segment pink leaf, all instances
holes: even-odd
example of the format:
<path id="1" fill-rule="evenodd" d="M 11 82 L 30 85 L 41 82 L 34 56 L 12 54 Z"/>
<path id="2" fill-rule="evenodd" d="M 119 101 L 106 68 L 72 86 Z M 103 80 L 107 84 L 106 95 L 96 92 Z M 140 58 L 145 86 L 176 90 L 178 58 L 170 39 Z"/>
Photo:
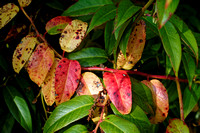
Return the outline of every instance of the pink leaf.
<path id="1" fill-rule="evenodd" d="M 103 75 L 103 80 L 107 91 L 111 101 L 120 113 L 125 114 L 129 114 L 131 110 L 132 106 L 132 98 L 131 83 L 130 78 L 126 72 L 122 70 L 120 70 L 118 71 L 113 73 L 107 72 L 106 71 Z"/>
<path id="2" fill-rule="evenodd" d="M 78 61 L 74 60 L 69 60 L 66 58 L 64 58 L 60 60 L 56 69 L 55 76 L 56 74 L 55 81 L 56 99 L 56 103 L 57 105 L 61 103 L 69 100 L 73 95 L 76 90 L 79 83 L 80 78 L 81 74 L 81 67 Z"/>

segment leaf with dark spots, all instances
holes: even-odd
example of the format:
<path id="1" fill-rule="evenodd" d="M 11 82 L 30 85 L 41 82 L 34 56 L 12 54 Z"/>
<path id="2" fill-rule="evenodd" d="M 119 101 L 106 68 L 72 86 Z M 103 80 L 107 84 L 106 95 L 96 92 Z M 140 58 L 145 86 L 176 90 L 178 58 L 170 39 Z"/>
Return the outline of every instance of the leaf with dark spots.
<path id="1" fill-rule="evenodd" d="M 146 33 L 145 28 L 146 26 L 144 21 L 142 20 L 140 21 L 139 21 L 133 30 L 129 37 L 128 43 L 126 49 L 126 53 L 121 52 L 123 51 L 121 50 L 120 52 L 117 59 L 117 68 L 120 69 L 122 68 L 127 70 L 132 69 L 135 64 L 140 60 L 142 55 L 146 40 Z M 124 55 L 126 54 L 126 58 Z"/>
<path id="2" fill-rule="evenodd" d="M 18 0 L 20 6 L 22 7 L 26 7 L 33 1 L 31 0 Z"/>
<path id="3" fill-rule="evenodd" d="M 78 86 L 79 82 L 77 82 L 77 80 L 79 81 L 81 76 L 81 67 L 78 61 L 74 60 L 70 60 L 66 58 L 64 58 L 60 60 L 56 69 L 55 75 L 55 84 L 56 98 L 55 100 L 57 105 L 66 101 L 70 100 L 71 96 L 72 97 Z"/>
<path id="4" fill-rule="evenodd" d="M 33 37 L 29 35 L 27 35 L 27 36 L 23 38 L 16 48 L 14 52 L 12 62 L 13 68 L 16 73 L 19 73 L 22 68 L 23 68 L 25 64 L 28 60 L 37 42 L 38 42 L 36 37 Z"/>
<path id="5" fill-rule="evenodd" d="M 169 125 L 167 126 L 166 133 L 189 133 L 190 132 L 188 127 L 185 122 L 177 118 L 174 118 L 169 120 Z"/>
<path id="6" fill-rule="evenodd" d="M 49 48 L 47 44 L 43 43 L 42 43 L 38 45 L 33 53 L 30 58 L 27 69 L 30 79 L 34 82 L 39 86 L 44 82 L 45 78 L 51 67 L 54 61 L 54 54 L 53 50 Z"/>
<path id="7" fill-rule="evenodd" d="M 62 50 L 66 51 L 67 52 L 71 52 L 79 46 L 82 40 L 85 35 L 87 28 L 88 24 L 87 23 L 80 20 L 73 20 L 72 22 L 67 25 L 63 31 L 59 40 L 60 45 Z"/>
<path id="8" fill-rule="evenodd" d="M 19 11 L 18 5 L 17 7 L 14 3 L 9 3 L 7 4 L 2 7 L 0 7 L 0 29 L 6 25 L 6 24 L 12 20 Z"/>
<path id="9" fill-rule="evenodd" d="M 66 26 L 72 21 L 71 18 L 64 16 L 58 16 L 48 21 L 45 28 L 48 34 L 53 35 L 55 35 L 61 33 Z"/>
<path id="10" fill-rule="evenodd" d="M 129 114 L 131 110 L 132 106 L 132 98 L 131 83 L 130 78 L 126 72 L 122 70 L 120 70 L 118 71 L 113 73 L 107 72 L 106 71 L 103 75 L 103 80 L 107 91 L 111 101 L 120 113 L 125 114 Z"/>
<path id="11" fill-rule="evenodd" d="M 52 64 L 51 68 L 48 73 L 42 85 L 41 84 L 42 88 L 42 93 L 44 96 L 45 101 L 48 106 L 52 106 L 55 101 L 55 74 L 56 68 L 60 59 L 56 58 L 54 60 L 53 66 Z"/>

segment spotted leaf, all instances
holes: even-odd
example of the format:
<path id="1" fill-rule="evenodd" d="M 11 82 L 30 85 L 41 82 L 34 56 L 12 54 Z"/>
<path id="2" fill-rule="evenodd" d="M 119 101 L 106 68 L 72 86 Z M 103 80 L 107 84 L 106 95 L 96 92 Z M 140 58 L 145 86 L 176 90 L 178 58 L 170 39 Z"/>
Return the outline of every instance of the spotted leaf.
<path id="1" fill-rule="evenodd" d="M 88 24 L 85 22 L 80 21 L 82 20 L 73 20 L 72 22 L 67 25 L 63 31 L 59 40 L 60 45 L 62 50 L 66 51 L 67 52 L 71 52 L 79 46 L 81 42 L 85 35 L 87 28 Z"/>
<path id="2" fill-rule="evenodd" d="M 142 20 L 137 23 L 130 36 L 129 37 L 128 43 L 126 49 L 126 58 L 124 55 L 122 51 L 121 50 L 118 56 L 117 63 L 117 69 L 122 69 L 120 68 L 126 69 L 128 70 L 133 68 L 133 67 L 140 59 L 142 55 L 145 44 L 146 38 L 145 26 L 145 22 Z"/>
<path id="3" fill-rule="evenodd" d="M 48 21 L 45 28 L 48 33 L 48 34 L 53 35 L 61 33 L 63 30 L 68 24 L 68 23 L 72 21 L 69 17 L 63 16 L 58 16 Z"/>
<path id="4" fill-rule="evenodd" d="M 22 7 L 26 7 L 33 1 L 31 0 L 18 0 L 20 6 Z"/>
<path id="5" fill-rule="evenodd" d="M 69 100 L 72 96 L 76 90 L 78 86 L 81 75 L 81 67 L 78 61 L 74 60 L 70 60 L 66 58 L 64 58 L 60 60 L 57 66 L 55 74 L 55 82 L 56 98 L 55 100 L 57 105 L 64 102 Z"/>
<path id="6" fill-rule="evenodd" d="M 14 52 L 12 62 L 13 68 L 16 73 L 19 73 L 22 68 L 23 68 L 25 64 L 28 60 L 36 44 L 38 43 L 37 38 L 29 35 L 27 35 L 27 36 L 23 38 L 16 48 Z"/>
<path id="7" fill-rule="evenodd" d="M 53 63 L 54 59 L 54 54 L 53 50 L 49 48 L 47 44 L 43 43 L 40 43 L 36 48 L 32 55 L 31 56 L 29 60 L 27 69 L 30 79 L 34 82 L 39 86 L 44 82 L 45 78 Z"/>
<path id="8" fill-rule="evenodd" d="M 167 126 L 166 133 L 189 133 L 190 132 L 188 127 L 185 122 L 177 118 L 174 118 L 169 120 L 169 125 Z"/>
<path id="9" fill-rule="evenodd" d="M 18 5 L 17 7 L 16 5 L 12 3 L 9 3 L 0 8 L 0 29 L 5 26 L 8 22 L 12 20 L 12 18 L 16 17 L 15 16 L 19 11 Z"/>
<path id="10" fill-rule="evenodd" d="M 56 68 L 60 59 L 56 58 L 55 57 L 54 61 L 53 65 L 52 65 L 50 70 L 47 75 L 42 85 L 42 92 L 44 96 L 45 101 L 48 106 L 51 106 L 55 101 L 55 74 Z"/>
<path id="11" fill-rule="evenodd" d="M 119 71 L 111 73 L 109 72 L 105 72 L 103 75 L 103 80 L 107 91 L 111 101 L 120 113 L 125 114 L 129 114 L 131 110 L 132 106 L 132 100 L 131 83 L 130 78 L 126 72 L 122 70 L 119 70 Z"/>

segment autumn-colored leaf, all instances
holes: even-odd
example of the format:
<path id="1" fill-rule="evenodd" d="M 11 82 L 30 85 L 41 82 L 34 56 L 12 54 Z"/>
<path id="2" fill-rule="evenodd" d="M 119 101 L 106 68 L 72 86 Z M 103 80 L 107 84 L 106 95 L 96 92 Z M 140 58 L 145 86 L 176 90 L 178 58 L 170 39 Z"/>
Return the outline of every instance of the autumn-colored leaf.
<path id="1" fill-rule="evenodd" d="M 169 109 L 169 105 L 168 94 L 166 89 L 162 83 L 158 80 L 156 79 L 152 79 L 149 84 L 146 80 L 144 83 L 144 81 L 142 82 L 150 88 L 151 84 L 152 84 L 154 88 L 150 90 L 155 92 L 152 92 L 153 96 L 155 96 L 156 104 L 156 109 L 155 116 L 153 116 L 150 118 L 150 122 L 153 124 L 157 124 L 163 122 L 167 116 L 168 114 Z"/>
<path id="2" fill-rule="evenodd" d="M 169 125 L 167 126 L 166 133 L 189 133 L 189 129 L 185 122 L 177 118 L 174 118 L 169 120 Z"/>
<path id="3" fill-rule="evenodd" d="M 52 49 L 48 47 L 48 45 L 44 43 L 40 43 L 36 48 L 32 55 L 31 56 L 29 60 L 27 69 L 30 79 L 34 82 L 39 86 L 44 82 L 46 76 L 52 65 L 54 61 L 54 53 Z"/>
<path id="4" fill-rule="evenodd" d="M 120 113 L 125 114 L 126 114 L 130 113 L 132 106 L 132 98 L 131 83 L 129 75 L 124 71 L 123 70 L 119 70 L 119 71 L 111 73 L 112 72 L 105 72 L 103 75 L 103 80 L 107 91 L 111 101 Z"/>
<path id="5" fill-rule="evenodd" d="M 56 96 L 56 100 L 55 100 L 57 105 L 61 103 L 69 100 L 72 96 L 76 90 L 79 83 L 79 82 L 81 75 L 81 67 L 78 61 L 74 60 L 70 60 L 66 58 L 64 58 L 60 60 L 57 66 L 55 74 L 55 84 Z"/>
<path id="6" fill-rule="evenodd" d="M 27 36 L 23 38 L 16 48 L 14 52 L 12 62 L 13 68 L 16 73 L 19 73 L 22 68 L 23 68 L 25 64 L 28 60 L 36 44 L 38 43 L 37 38 L 29 35 L 27 35 Z"/>
<path id="7" fill-rule="evenodd" d="M 82 74 L 82 77 L 80 81 L 79 86 L 77 90 L 77 94 L 80 95 L 91 95 L 95 98 L 97 98 L 98 95 L 100 91 L 103 91 L 103 86 L 99 78 L 100 77 L 97 77 L 94 73 L 90 72 L 86 72 Z"/>
<path id="8" fill-rule="evenodd" d="M 139 61 L 142 55 L 145 44 L 146 38 L 145 26 L 145 22 L 142 20 L 140 20 L 136 25 L 131 34 L 129 38 L 126 50 L 126 53 L 125 57 L 123 53 L 121 50 L 118 56 L 117 63 L 117 69 L 121 69 L 122 68 L 127 70 L 132 69 L 135 64 Z"/>
<path id="9" fill-rule="evenodd" d="M 22 7 L 26 7 L 33 1 L 31 0 L 18 0 L 20 6 Z"/>
<path id="10" fill-rule="evenodd" d="M 87 28 L 88 24 L 87 23 L 80 20 L 73 20 L 72 22 L 67 25 L 63 31 L 59 40 L 60 45 L 62 50 L 66 51 L 67 52 L 71 52 L 79 46 L 81 42 L 85 35 Z"/>
<path id="11" fill-rule="evenodd" d="M 42 93 L 44 96 L 45 101 L 48 106 L 51 106 L 55 101 L 55 74 L 56 68 L 60 59 L 56 58 L 55 57 L 54 61 L 53 65 L 52 65 L 50 70 L 47 75 L 42 85 L 41 84 L 42 88 Z"/>
<path id="12" fill-rule="evenodd" d="M 9 3 L 0 8 L 0 29 L 5 26 L 8 22 L 12 20 L 12 18 L 16 17 L 15 16 L 19 11 L 18 5 L 17 7 L 14 3 Z"/>
<path id="13" fill-rule="evenodd" d="M 46 23 L 46 27 L 45 28 L 48 33 L 48 34 L 53 35 L 61 33 L 63 30 L 68 24 L 68 23 L 72 21 L 69 17 L 63 16 L 58 16 L 54 18 L 53 18 Z"/>

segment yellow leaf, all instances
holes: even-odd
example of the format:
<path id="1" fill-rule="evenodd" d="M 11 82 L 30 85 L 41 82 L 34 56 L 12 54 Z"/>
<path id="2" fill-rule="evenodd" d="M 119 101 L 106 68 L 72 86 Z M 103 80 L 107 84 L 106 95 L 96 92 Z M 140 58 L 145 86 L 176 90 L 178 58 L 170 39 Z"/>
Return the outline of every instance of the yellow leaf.
<path id="1" fill-rule="evenodd" d="M 55 57 L 54 62 L 44 81 L 42 85 L 41 84 L 42 88 L 42 92 L 44 96 L 45 101 L 48 106 L 52 106 L 55 101 L 55 74 L 56 68 L 60 59 L 56 58 Z"/>
<path id="2" fill-rule="evenodd" d="M 85 22 L 80 21 L 82 20 L 73 20 L 72 22 L 67 25 L 61 34 L 61 36 L 59 40 L 60 45 L 62 50 L 66 51 L 67 52 L 71 52 L 79 46 L 81 42 L 85 35 L 87 28 L 88 24 Z"/>
<path id="3" fill-rule="evenodd" d="M 16 73 L 19 73 L 22 68 L 23 68 L 25 64 L 28 60 L 34 48 L 37 43 L 38 42 L 36 37 L 33 37 L 29 35 L 27 35 L 27 36 L 23 38 L 16 48 L 14 52 L 12 62 L 13 68 Z"/>
<path id="4" fill-rule="evenodd" d="M 18 0 L 20 6 L 22 7 L 26 7 L 30 4 L 32 0 Z"/>
<path id="5" fill-rule="evenodd" d="M 0 29 L 5 26 L 8 22 L 12 20 L 12 18 L 16 17 L 15 16 L 19 11 L 18 5 L 17 7 L 16 5 L 12 3 L 9 3 L 5 5 L 1 8 L 0 9 Z"/>
<path id="6" fill-rule="evenodd" d="M 130 36 L 129 39 L 126 51 L 126 60 L 121 50 L 118 56 L 117 63 L 117 69 L 121 69 L 122 68 L 128 70 L 132 69 L 135 64 L 141 59 L 142 53 L 145 45 L 146 37 L 145 27 L 145 22 L 142 20 L 137 23 Z"/>

